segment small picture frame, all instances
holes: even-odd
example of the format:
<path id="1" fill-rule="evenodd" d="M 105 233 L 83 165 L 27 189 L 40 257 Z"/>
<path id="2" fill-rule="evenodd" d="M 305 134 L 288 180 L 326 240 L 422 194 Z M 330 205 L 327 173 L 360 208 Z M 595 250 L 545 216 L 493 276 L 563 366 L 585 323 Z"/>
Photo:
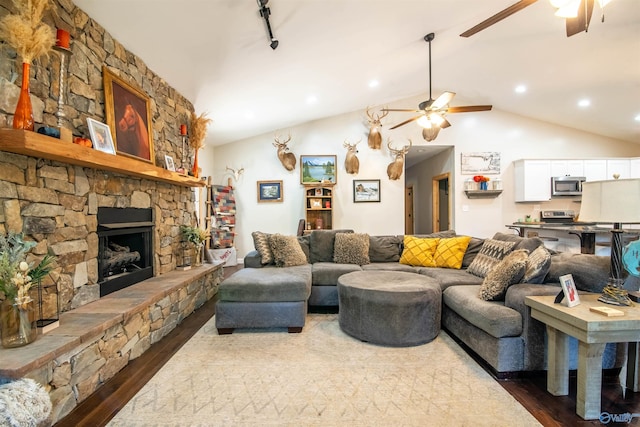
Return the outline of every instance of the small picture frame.
<path id="1" fill-rule="evenodd" d="M 176 170 L 173 158 L 171 156 L 167 155 L 165 155 L 165 161 L 166 169 L 170 171 L 175 172 Z"/>
<path id="2" fill-rule="evenodd" d="M 280 181 L 257 181 L 257 199 L 258 203 L 269 202 L 283 202 L 283 181 L 279 180 Z"/>
<path id="3" fill-rule="evenodd" d="M 564 295 L 564 300 L 568 308 L 569 307 L 573 307 L 580 304 L 580 300 L 573 278 L 571 274 L 567 274 L 559 277 L 559 279 Z"/>
<path id="4" fill-rule="evenodd" d="M 353 199 L 354 203 L 367 202 L 380 202 L 380 180 L 353 180 Z"/>
<path id="5" fill-rule="evenodd" d="M 322 199 L 311 198 L 313 199 L 309 199 L 310 203 L 310 209 L 322 209 Z"/>
<path id="6" fill-rule="evenodd" d="M 321 188 L 315 188 L 315 196 L 320 197 L 324 196 L 323 195 L 323 189 Z"/>
<path id="7" fill-rule="evenodd" d="M 91 118 L 87 118 L 87 123 L 93 146 L 96 150 L 115 155 L 116 153 L 112 137 L 109 126 L 106 124 L 98 121 Z"/>

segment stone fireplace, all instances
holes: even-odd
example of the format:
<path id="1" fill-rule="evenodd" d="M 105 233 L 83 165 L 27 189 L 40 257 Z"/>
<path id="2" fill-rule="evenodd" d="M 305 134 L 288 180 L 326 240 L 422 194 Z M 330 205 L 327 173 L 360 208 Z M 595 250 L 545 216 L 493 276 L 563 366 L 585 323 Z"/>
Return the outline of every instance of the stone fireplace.
<path id="1" fill-rule="evenodd" d="M 152 209 L 130 208 L 117 208 L 99 207 L 97 215 L 98 226 L 97 231 L 99 240 L 98 249 L 98 283 L 100 287 L 100 297 L 104 296 L 149 278 L 153 276 L 153 229 L 154 225 Z"/>

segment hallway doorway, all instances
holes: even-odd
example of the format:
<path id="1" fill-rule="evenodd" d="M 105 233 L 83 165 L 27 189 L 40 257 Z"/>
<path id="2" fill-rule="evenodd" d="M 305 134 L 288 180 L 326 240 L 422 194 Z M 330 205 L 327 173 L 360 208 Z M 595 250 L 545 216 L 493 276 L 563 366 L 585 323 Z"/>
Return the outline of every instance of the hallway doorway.
<path id="1" fill-rule="evenodd" d="M 435 232 L 447 230 L 451 228 L 451 208 L 452 204 L 451 200 L 450 181 L 450 173 L 445 173 L 432 178 L 432 231 Z"/>

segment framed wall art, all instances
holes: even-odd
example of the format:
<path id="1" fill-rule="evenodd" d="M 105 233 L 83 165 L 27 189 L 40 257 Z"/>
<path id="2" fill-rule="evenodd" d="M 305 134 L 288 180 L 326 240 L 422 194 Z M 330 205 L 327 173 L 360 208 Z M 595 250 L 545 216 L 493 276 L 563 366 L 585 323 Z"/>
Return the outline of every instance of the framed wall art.
<path id="1" fill-rule="evenodd" d="M 461 173 L 468 175 L 499 174 L 500 172 L 500 152 L 475 152 L 473 153 L 461 153 Z"/>
<path id="2" fill-rule="evenodd" d="M 257 200 L 259 203 L 266 202 L 283 202 L 283 190 L 282 186 L 283 181 L 257 181 L 257 193 L 258 195 Z"/>
<path id="3" fill-rule="evenodd" d="M 319 183 L 332 184 L 336 184 L 336 155 L 300 155 L 300 168 L 301 184 L 315 184 Z"/>
<path id="4" fill-rule="evenodd" d="M 150 105 L 150 99 L 145 93 L 109 71 L 107 67 L 103 67 L 103 80 L 105 96 L 105 107 L 106 119 L 114 139 L 117 153 L 132 157 L 154 164 L 154 152 Z"/>
<path id="5" fill-rule="evenodd" d="M 365 202 L 380 202 L 380 180 L 353 180 L 353 199 L 354 203 Z"/>
<path id="6" fill-rule="evenodd" d="M 87 122 L 93 146 L 96 150 L 115 155 L 116 153 L 112 137 L 109 126 L 105 124 L 90 118 L 87 118 Z"/>

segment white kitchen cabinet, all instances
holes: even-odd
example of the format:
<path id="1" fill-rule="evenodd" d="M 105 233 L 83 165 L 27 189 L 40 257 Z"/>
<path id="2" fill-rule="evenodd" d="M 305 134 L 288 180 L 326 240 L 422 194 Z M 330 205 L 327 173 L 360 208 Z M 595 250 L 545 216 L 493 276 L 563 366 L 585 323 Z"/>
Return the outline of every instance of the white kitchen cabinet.
<path id="1" fill-rule="evenodd" d="M 584 164 L 583 160 L 570 160 L 567 159 L 563 160 L 551 160 L 551 177 L 571 176 L 575 176 L 577 177 L 584 176 Z"/>
<path id="2" fill-rule="evenodd" d="M 515 178 L 515 202 L 524 202 L 547 201 L 551 199 L 551 160 L 518 160 L 514 162 Z"/>
<path id="3" fill-rule="evenodd" d="M 584 167 L 584 176 L 586 177 L 586 181 L 594 181 L 603 180 L 607 179 L 607 160 L 603 159 L 591 159 L 583 161 Z"/>
<path id="4" fill-rule="evenodd" d="M 631 159 L 630 160 L 630 178 L 640 178 L 640 158 L 633 158 Z"/>
<path id="5" fill-rule="evenodd" d="M 619 179 L 626 179 L 630 177 L 630 159 L 607 159 L 607 179 L 609 180 L 614 179 L 614 175 L 619 175 Z"/>

